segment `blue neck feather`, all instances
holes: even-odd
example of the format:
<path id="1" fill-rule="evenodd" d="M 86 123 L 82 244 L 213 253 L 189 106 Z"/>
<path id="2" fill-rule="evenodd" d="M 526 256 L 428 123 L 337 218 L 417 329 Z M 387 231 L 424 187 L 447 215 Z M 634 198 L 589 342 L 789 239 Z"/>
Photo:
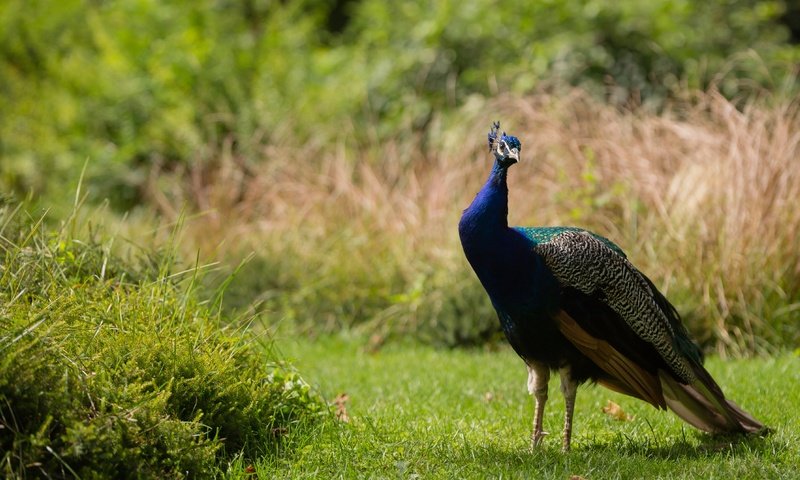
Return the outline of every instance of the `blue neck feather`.
<path id="1" fill-rule="evenodd" d="M 462 242 L 466 250 L 469 246 L 480 246 L 476 244 L 485 242 L 508 229 L 507 218 L 508 206 L 507 167 L 503 167 L 496 161 L 488 179 L 471 204 L 463 213 L 459 226 L 459 230 Z"/>
<path id="2" fill-rule="evenodd" d="M 510 254 L 509 248 L 515 242 L 513 232 L 507 225 L 508 203 L 507 168 L 496 162 L 486 182 L 469 207 L 463 212 L 459 225 L 459 233 L 463 249 L 469 262 L 491 296 L 499 285 L 493 285 L 505 277 L 501 271 L 508 263 L 505 257 Z"/>
<path id="3" fill-rule="evenodd" d="M 507 168 L 496 162 L 486 182 L 469 207 L 464 211 L 459 224 L 459 232 L 463 249 L 467 258 L 497 309 L 512 306 L 539 308 L 532 304 L 542 305 L 542 294 L 548 293 L 545 288 L 534 289 L 534 282 L 543 287 L 542 281 L 549 285 L 550 278 L 541 260 L 534 251 L 532 242 L 517 230 L 508 227 L 508 201 Z"/>

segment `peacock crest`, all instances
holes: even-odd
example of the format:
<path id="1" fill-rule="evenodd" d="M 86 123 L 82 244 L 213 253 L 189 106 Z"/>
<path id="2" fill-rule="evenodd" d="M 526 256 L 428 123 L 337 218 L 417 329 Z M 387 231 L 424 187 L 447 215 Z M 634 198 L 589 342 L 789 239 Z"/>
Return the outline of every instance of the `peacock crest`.
<path id="1" fill-rule="evenodd" d="M 503 131 L 498 141 L 498 137 L 500 126 L 500 122 L 495 120 L 487 136 L 489 151 L 494 153 L 497 152 L 502 152 L 508 149 L 516 148 L 518 152 L 521 151 L 521 142 L 517 137 L 508 135 Z"/>

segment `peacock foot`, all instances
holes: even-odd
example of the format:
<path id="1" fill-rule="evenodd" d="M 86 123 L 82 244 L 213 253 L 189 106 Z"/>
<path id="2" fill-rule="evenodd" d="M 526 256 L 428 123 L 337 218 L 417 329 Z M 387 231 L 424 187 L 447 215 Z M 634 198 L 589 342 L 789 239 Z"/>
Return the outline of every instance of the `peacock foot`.
<path id="1" fill-rule="evenodd" d="M 532 450 L 540 446 L 544 437 L 550 433 L 543 431 L 533 432 L 531 439 L 531 448 Z"/>

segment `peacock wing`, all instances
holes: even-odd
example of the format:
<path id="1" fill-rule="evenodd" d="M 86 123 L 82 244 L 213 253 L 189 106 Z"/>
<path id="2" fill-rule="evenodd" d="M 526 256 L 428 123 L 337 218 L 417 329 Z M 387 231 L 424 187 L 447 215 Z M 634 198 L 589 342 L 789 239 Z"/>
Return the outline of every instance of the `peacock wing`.
<path id="1" fill-rule="evenodd" d="M 534 247 L 563 288 L 562 308 L 584 332 L 607 343 L 624 357 L 655 373 L 657 368 L 667 369 L 684 383 L 690 383 L 695 377 L 694 364 L 702 362 L 699 349 L 690 339 L 675 310 L 646 277 L 633 266 L 624 256 L 591 233 L 581 230 L 565 231 Z M 561 331 L 575 344 L 576 339 L 569 336 L 576 330 Z M 657 356 L 653 365 L 652 352 Z M 641 359 L 652 358 L 649 362 Z"/>

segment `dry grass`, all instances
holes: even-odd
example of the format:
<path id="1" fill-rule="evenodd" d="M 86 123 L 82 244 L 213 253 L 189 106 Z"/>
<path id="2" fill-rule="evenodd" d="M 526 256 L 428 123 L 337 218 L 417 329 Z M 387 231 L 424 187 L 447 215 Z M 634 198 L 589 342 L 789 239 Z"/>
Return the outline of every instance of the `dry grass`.
<path id="1" fill-rule="evenodd" d="M 800 196 L 800 117 L 797 104 L 766 107 L 751 104 L 738 109 L 716 93 L 698 95 L 691 107 L 660 115 L 622 114 L 578 96 L 556 105 L 556 116 L 534 100 L 523 112 L 520 131 L 534 131 L 533 142 L 544 183 L 518 186 L 515 192 L 540 190 L 548 193 L 536 200 L 516 197 L 515 205 L 534 205 L 553 197 L 565 200 L 550 205 L 559 210 L 589 194 L 577 219 L 620 242 L 638 265 L 679 301 L 697 333 L 713 338 L 720 354 L 762 350 L 766 342 L 779 343 L 799 335 L 788 331 L 797 322 L 800 305 L 800 256 L 797 239 L 800 232 L 800 213 L 793 205 Z M 536 210 L 524 210 L 523 220 L 536 221 Z M 528 179 L 538 174 L 530 170 L 522 174 Z M 566 219 L 556 211 L 555 223 Z"/>
<path id="2" fill-rule="evenodd" d="M 800 112 L 797 104 L 750 103 L 739 109 L 716 93 L 697 94 L 691 102 L 662 114 L 620 112 L 577 91 L 567 97 L 537 96 L 468 103 L 455 118 L 438 120 L 425 134 L 426 142 L 406 131 L 391 143 L 354 148 L 346 143 L 299 147 L 291 143 L 269 146 L 258 166 L 246 168 L 232 155 L 224 155 L 217 172 L 185 189 L 211 212 L 189 226 L 205 250 L 224 249 L 231 258 L 253 249 L 261 260 L 258 281 L 245 281 L 253 298 L 260 294 L 276 317 L 291 317 L 323 329 L 364 324 L 386 331 L 448 331 L 440 340 L 453 343 L 485 334 L 495 320 L 463 258 L 456 231 L 457 220 L 488 174 L 491 161 L 485 147 L 485 133 L 492 119 L 500 119 L 507 130 L 523 140 L 523 160 L 510 175 L 510 223 L 530 225 L 571 224 L 593 229 L 620 244 L 638 266 L 663 288 L 684 314 L 695 334 L 723 355 L 769 351 L 770 346 L 786 347 L 799 340 L 800 296 L 800 210 L 794 205 L 800 197 Z"/>

